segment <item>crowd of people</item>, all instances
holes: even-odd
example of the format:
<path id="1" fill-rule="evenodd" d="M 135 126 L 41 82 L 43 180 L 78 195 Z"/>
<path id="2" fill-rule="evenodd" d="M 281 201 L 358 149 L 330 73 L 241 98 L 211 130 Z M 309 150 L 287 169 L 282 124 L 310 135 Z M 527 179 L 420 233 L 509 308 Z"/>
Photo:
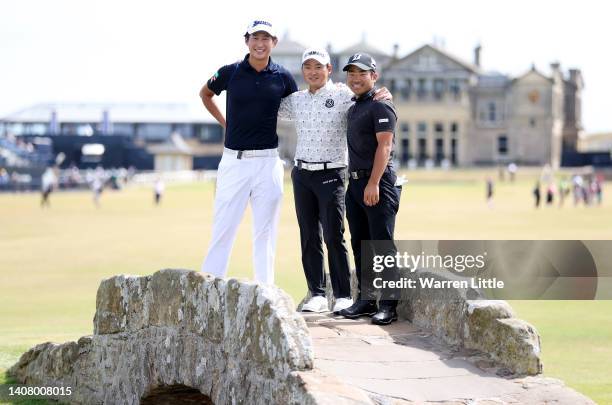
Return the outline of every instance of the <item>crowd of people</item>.
<path id="1" fill-rule="evenodd" d="M 536 208 L 545 204 L 550 206 L 555 204 L 558 200 L 557 206 L 563 207 L 567 198 L 569 198 L 571 193 L 573 200 L 573 205 L 577 206 L 581 204 L 585 206 L 590 206 L 601 205 L 603 198 L 603 189 L 604 179 L 602 174 L 592 174 L 584 176 L 579 174 L 575 174 L 571 176 L 571 182 L 566 175 L 560 179 L 556 185 L 553 179 L 546 182 L 537 181 L 534 187 L 533 192 Z M 545 197 L 542 203 L 543 196 Z"/>
<path id="2" fill-rule="evenodd" d="M 545 165 L 542 170 L 531 191 L 534 201 L 535 208 L 542 206 L 554 206 L 563 207 L 568 199 L 572 198 L 573 202 L 573 206 L 597 206 L 602 204 L 603 200 L 603 188 L 605 180 L 604 175 L 600 172 L 587 171 L 577 172 L 570 175 L 558 175 L 556 176 L 550 165 Z M 498 176 L 500 181 L 505 181 L 508 174 L 510 182 L 514 182 L 516 177 L 517 166 L 514 162 L 505 167 L 499 167 Z M 488 206 L 492 208 L 495 184 L 491 176 L 487 176 L 485 180 L 486 200 Z"/>
<path id="3" fill-rule="evenodd" d="M 27 167 L 45 162 L 49 157 L 51 152 L 50 142 L 42 138 L 37 138 L 33 141 L 9 133 L 0 134 L 0 167 L 18 167 L 22 168 Z"/>

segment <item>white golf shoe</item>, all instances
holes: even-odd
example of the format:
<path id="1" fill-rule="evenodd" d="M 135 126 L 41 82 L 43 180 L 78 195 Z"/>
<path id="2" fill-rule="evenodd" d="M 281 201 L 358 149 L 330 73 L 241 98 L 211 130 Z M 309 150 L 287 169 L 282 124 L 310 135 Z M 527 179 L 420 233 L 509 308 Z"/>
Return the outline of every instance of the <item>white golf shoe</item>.
<path id="1" fill-rule="evenodd" d="M 349 298 L 341 298 L 337 299 L 333 308 L 333 312 L 336 313 L 353 305 L 353 300 Z"/>
<path id="2" fill-rule="evenodd" d="M 327 298 L 323 296 L 314 296 L 305 303 L 302 308 L 302 312 L 313 312 L 317 313 L 329 311 Z"/>

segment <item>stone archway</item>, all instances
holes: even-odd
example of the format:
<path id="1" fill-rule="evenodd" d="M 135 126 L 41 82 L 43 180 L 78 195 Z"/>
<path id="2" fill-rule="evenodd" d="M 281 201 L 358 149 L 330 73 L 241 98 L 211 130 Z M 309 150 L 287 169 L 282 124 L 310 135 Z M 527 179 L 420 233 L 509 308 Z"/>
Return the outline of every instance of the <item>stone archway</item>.
<path id="1" fill-rule="evenodd" d="M 8 372 L 19 382 L 31 385 L 72 387 L 72 397 L 57 397 L 62 403 L 85 404 L 118 403 L 132 404 L 147 403 L 179 403 L 176 399 L 183 399 L 185 403 L 229 404 L 234 403 L 309 405 L 319 403 L 321 398 L 345 398 L 350 389 L 338 397 L 335 392 L 342 383 L 329 384 L 330 378 L 313 369 L 312 340 L 304 319 L 296 312 L 291 298 L 278 287 L 233 279 L 217 279 L 207 274 L 184 270 L 161 270 L 149 276 L 116 276 L 102 281 L 97 293 L 93 335 L 80 338 L 77 342 L 39 344 L 26 352 Z M 360 391 L 351 395 L 364 396 Z"/>
<path id="2" fill-rule="evenodd" d="M 183 385 L 172 385 L 170 386 L 162 386 L 153 388 L 140 399 L 140 405 L 190 405 L 194 404 L 205 405 L 215 405 L 209 397 L 203 394 L 199 390 Z"/>

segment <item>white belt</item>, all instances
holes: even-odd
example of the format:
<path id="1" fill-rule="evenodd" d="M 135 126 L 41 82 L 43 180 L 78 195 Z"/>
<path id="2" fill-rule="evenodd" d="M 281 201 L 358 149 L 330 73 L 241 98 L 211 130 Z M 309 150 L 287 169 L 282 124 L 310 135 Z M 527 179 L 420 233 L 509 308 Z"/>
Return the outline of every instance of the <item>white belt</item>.
<path id="1" fill-rule="evenodd" d="M 270 149 L 254 150 L 242 150 L 240 151 L 227 148 L 224 148 L 224 153 L 229 155 L 234 156 L 238 159 L 246 158 L 261 157 L 277 157 L 279 156 L 277 148 Z"/>
<path id="2" fill-rule="evenodd" d="M 347 166 L 342 163 L 322 162 L 324 163 L 314 163 L 304 162 L 300 160 L 295 160 L 295 166 L 301 169 L 312 171 L 316 171 L 329 169 L 340 168 L 344 168 Z"/>

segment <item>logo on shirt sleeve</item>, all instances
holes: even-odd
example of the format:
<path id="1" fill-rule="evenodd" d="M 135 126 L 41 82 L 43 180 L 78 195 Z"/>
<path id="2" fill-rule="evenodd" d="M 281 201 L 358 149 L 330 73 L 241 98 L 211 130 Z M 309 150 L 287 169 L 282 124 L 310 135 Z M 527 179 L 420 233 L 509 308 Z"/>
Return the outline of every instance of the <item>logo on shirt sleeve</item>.
<path id="1" fill-rule="evenodd" d="M 378 122 L 381 123 L 388 123 L 389 121 L 389 119 L 387 118 L 381 118 L 383 119 L 379 119 Z"/>
<path id="2" fill-rule="evenodd" d="M 334 100 L 330 98 L 325 101 L 325 107 L 330 108 L 332 108 L 334 105 Z"/>
<path id="3" fill-rule="evenodd" d="M 211 83 L 215 81 L 218 77 L 219 76 L 219 72 L 217 71 L 209 80 Z"/>

